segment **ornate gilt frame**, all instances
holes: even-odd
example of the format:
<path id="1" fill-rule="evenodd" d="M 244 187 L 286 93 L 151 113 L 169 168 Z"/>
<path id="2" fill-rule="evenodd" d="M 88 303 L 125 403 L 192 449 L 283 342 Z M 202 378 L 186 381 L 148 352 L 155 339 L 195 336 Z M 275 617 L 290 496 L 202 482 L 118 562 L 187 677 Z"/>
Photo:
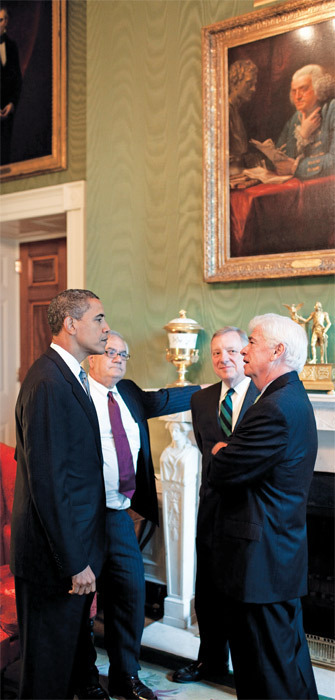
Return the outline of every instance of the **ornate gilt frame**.
<path id="1" fill-rule="evenodd" d="M 67 68 L 66 39 L 66 0 L 52 0 L 52 26 L 51 30 L 52 38 L 52 142 L 51 153 L 44 156 L 7 164 L 0 167 L 0 181 L 4 181 L 56 171 L 63 170 L 67 167 L 67 144 L 66 140 L 67 132 L 66 116 L 67 102 L 67 79 L 66 72 Z"/>
<path id="2" fill-rule="evenodd" d="M 295 253 L 285 253 L 234 258 L 230 257 L 230 193 L 229 189 L 228 88 L 227 84 L 228 62 L 228 49 L 334 18 L 335 6 L 333 0 L 295 0 L 202 28 L 203 94 L 203 186 L 204 208 L 203 216 L 204 226 L 204 278 L 206 282 L 229 282 L 235 280 L 278 278 L 329 274 L 335 272 L 335 250 L 319 250 Z"/>

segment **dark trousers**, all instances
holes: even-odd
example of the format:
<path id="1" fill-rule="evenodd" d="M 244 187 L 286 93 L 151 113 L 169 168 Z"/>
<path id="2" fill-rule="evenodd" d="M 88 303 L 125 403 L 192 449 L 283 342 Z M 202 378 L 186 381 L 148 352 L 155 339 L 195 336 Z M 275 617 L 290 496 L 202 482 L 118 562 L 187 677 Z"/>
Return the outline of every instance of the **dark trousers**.
<path id="1" fill-rule="evenodd" d="M 139 659 L 141 640 L 144 624 L 145 586 L 143 561 L 135 533 L 133 521 L 127 512 L 107 509 L 106 526 L 106 559 L 101 578 L 101 584 L 103 593 L 105 646 L 108 653 L 110 663 L 109 680 L 112 688 L 114 680 L 123 674 L 136 675 L 140 667 Z"/>
<path id="2" fill-rule="evenodd" d="M 318 700 L 318 696 L 307 643 L 303 628 L 301 601 L 297 599 L 269 604 L 253 604 L 240 602 L 226 597 L 224 603 L 225 604 L 229 643 L 231 652 L 237 696 L 240 700 Z"/>
<path id="3" fill-rule="evenodd" d="M 52 589 L 43 587 L 16 577 L 15 581 L 16 597 L 21 649 L 21 660 L 19 698 L 29 700 L 66 700 L 73 697 L 75 688 L 79 680 L 76 676 L 82 666 L 80 662 L 81 652 L 81 640 L 84 639 L 93 594 L 80 596 L 68 594 L 67 590 Z"/>
<path id="4" fill-rule="evenodd" d="M 222 593 L 216 588 L 216 579 L 213 573 L 211 564 L 212 558 L 212 551 L 208 542 L 200 541 L 198 536 L 197 543 L 197 567 L 195 601 L 195 607 L 200 635 L 200 646 L 198 656 L 198 660 L 205 663 L 210 673 L 216 675 L 220 675 L 225 667 L 228 663 L 229 653 L 225 617 L 225 612 L 222 602 Z"/>

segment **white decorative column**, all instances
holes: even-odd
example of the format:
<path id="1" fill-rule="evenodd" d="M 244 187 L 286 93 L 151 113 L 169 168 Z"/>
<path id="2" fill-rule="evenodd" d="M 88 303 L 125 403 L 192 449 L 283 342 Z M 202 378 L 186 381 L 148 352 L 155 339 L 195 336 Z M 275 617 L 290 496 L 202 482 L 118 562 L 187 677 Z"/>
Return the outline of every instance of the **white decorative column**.
<path id="1" fill-rule="evenodd" d="M 195 582 L 195 540 L 199 482 L 198 478 L 199 472 L 200 453 L 190 439 L 189 434 L 192 429 L 191 416 L 189 411 L 162 418 L 166 421 L 166 426 L 170 431 L 172 440 L 169 446 L 163 450 L 160 460 L 160 466 L 163 500 L 163 511 L 167 588 L 167 596 L 164 603 L 164 613 L 163 623 L 180 628 L 185 629 L 195 622 L 194 602 Z"/>

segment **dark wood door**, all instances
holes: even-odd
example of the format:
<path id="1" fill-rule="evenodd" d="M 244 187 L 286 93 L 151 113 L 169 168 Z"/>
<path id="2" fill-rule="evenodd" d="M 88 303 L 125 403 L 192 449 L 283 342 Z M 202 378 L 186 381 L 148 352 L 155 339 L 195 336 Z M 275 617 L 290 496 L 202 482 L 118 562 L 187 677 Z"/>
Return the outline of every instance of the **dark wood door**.
<path id="1" fill-rule="evenodd" d="M 47 348 L 51 341 L 51 334 L 47 319 L 47 310 L 50 300 L 58 293 L 66 288 L 66 238 L 60 238 L 21 244 L 20 249 L 21 270 L 20 283 L 20 339 L 21 357 L 19 379 L 22 382 L 29 368 L 33 363 Z"/>

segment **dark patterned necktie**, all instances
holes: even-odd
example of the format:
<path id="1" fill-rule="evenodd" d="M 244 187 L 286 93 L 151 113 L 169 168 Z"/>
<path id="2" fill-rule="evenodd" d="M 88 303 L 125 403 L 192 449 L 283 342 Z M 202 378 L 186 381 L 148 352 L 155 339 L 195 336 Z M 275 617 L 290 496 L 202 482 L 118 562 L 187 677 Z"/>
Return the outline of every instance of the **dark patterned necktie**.
<path id="1" fill-rule="evenodd" d="M 86 393 L 90 399 L 91 401 L 91 397 L 89 383 L 87 375 L 84 369 L 82 367 L 79 374 L 80 380 L 83 386 Z"/>
<path id="2" fill-rule="evenodd" d="M 236 391 L 232 388 L 228 389 L 228 390 L 226 395 L 220 406 L 220 411 L 219 418 L 220 424 L 225 436 L 228 437 L 232 434 L 232 394 Z"/>
<path id="3" fill-rule="evenodd" d="M 114 440 L 117 457 L 119 472 L 119 492 L 127 497 L 131 499 L 135 491 L 136 485 L 136 478 L 131 451 L 126 433 L 122 422 L 120 408 L 111 391 L 108 391 L 108 407 L 112 432 Z"/>

